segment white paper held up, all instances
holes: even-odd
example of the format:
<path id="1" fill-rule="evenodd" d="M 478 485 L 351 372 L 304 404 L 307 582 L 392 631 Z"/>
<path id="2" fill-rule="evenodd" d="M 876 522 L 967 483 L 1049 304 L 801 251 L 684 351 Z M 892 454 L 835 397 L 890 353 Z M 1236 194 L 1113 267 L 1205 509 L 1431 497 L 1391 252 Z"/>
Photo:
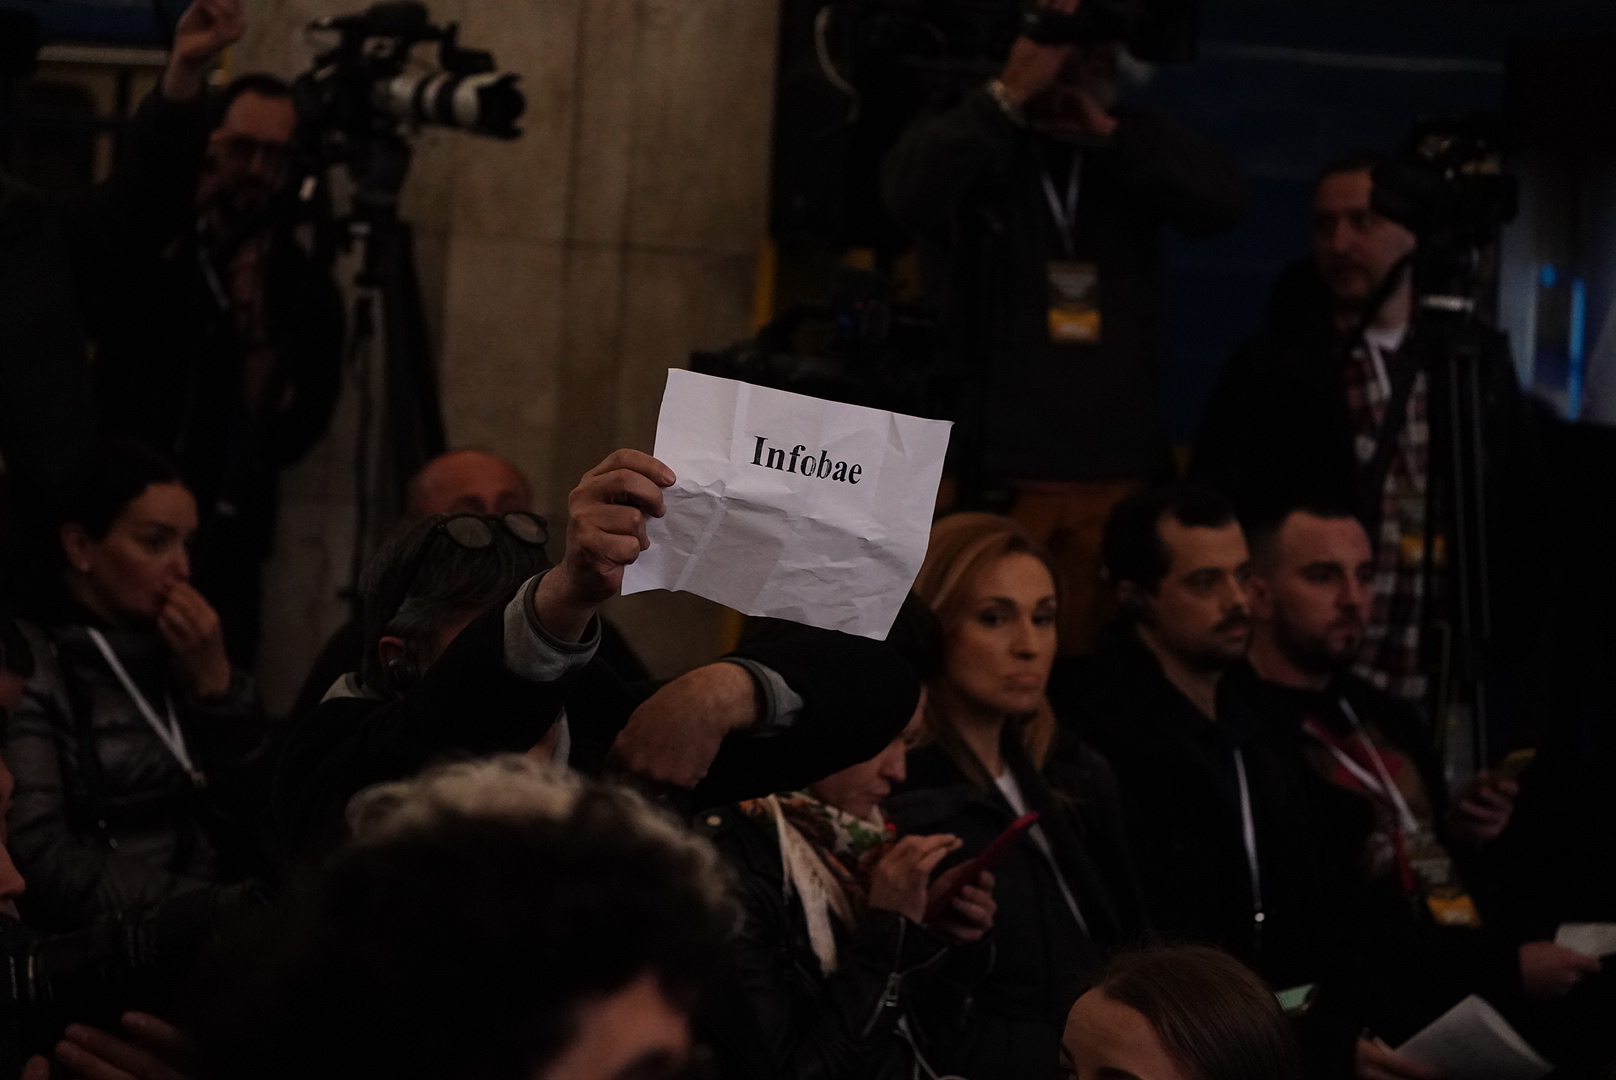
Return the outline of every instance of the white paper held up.
<path id="1" fill-rule="evenodd" d="M 1475 994 L 1466 998 L 1397 1049 L 1397 1053 L 1436 1068 L 1446 1080 L 1539 1080 L 1554 1068 L 1539 1055 L 1488 1002 Z"/>
<path id="2" fill-rule="evenodd" d="M 781 618 L 876 639 L 886 637 L 924 559 L 951 423 L 833 402 L 676 369 L 669 372 L 653 453 L 676 473 L 677 482 L 665 492 L 666 516 L 648 523 L 649 548 L 624 572 L 623 594 L 659 589 L 691 592 L 748 614 Z"/>
<path id="3" fill-rule="evenodd" d="M 1564 923 L 1557 929 L 1554 942 L 1592 959 L 1600 959 L 1616 953 L 1616 923 Z"/>

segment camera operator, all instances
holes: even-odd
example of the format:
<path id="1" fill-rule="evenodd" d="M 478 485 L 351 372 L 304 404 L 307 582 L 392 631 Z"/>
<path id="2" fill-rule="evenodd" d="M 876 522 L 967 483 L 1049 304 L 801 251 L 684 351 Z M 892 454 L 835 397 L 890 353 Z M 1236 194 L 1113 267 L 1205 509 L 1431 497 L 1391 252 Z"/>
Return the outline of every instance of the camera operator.
<path id="1" fill-rule="evenodd" d="M 110 285 L 94 307 L 92 328 L 99 347 L 96 374 L 97 409 L 103 429 L 146 442 L 176 459 L 203 512 L 196 571 L 198 586 L 220 612 L 237 663 L 251 663 L 259 638 L 260 570 L 274 540 L 278 470 L 300 459 L 326 431 L 338 392 L 343 319 L 339 293 L 327 267 L 320 266 L 296 238 L 285 207 L 298 117 L 290 86 L 273 76 L 246 73 L 222 92 L 188 222 L 169 233 L 163 251 Z"/>
<path id="2" fill-rule="evenodd" d="M 944 372 L 959 380 L 957 418 L 978 445 L 959 465 L 966 481 L 1010 484 L 1017 500 L 1009 512 L 1055 555 L 1073 592 L 1062 614 L 1062 649 L 1086 653 L 1105 614 L 1099 581 L 1099 535 L 1107 513 L 1120 498 L 1170 468 L 1159 393 L 1164 315 L 1163 223 L 1195 236 L 1231 229 L 1243 215 L 1246 184 L 1234 156 L 1157 113 L 1114 103 L 1120 44 L 1114 41 L 1049 46 L 1017 38 L 1002 74 L 951 110 L 916 122 L 884 163 L 883 192 L 893 215 L 917 238 L 929 288 L 947 321 Z M 1048 0 L 1048 8 L 1070 15 L 1080 0 Z"/>
<path id="3" fill-rule="evenodd" d="M 158 251 L 188 219 L 207 129 L 206 77 L 223 50 L 241 37 L 245 26 L 239 0 L 196 0 L 180 18 L 160 85 L 144 100 L 121 135 L 120 150 L 109 178 L 82 195 L 58 199 L 45 198 L 0 169 L 0 342 L 0 454 L 6 463 L 0 481 L 0 562 L 8 586 L 21 585 L 39 557 L 48 556 L 54 497 L 72 488 L 81 452 L 93 442 L 94 408 L 83 306 L 95 293 L 137 261 Z M 20 13 L 0 12 L 0 37 L 33 33 Z"/>
<path id="4" fill-rule="evenodd" d="M 1227 492 L 1246 521 L 1269 517 L 1286 506 L 1312 502 L 1351 507 L 1376 526 L 1373 600 L 1357 668 L 1377 686 L 1405 701 L 1424 702 L 1430 682 L 1422 658 L 1422 630 L 1429 620 L 1426 576 L 1427 499 L 1431 477 L 1430 381 L 1423 364 L 1406 346 L 1417 301 L 1408 270 L 1417 238 L 1372 208 L 1373 173 L 1382 157 L 1360 152 L 1326 167 L 1314 192 L 1313 260 L 1289 267 L 1274 287 L 1265 327 L 1231 358 L 1208 403 L 1191 468 L 1192 475 Z M 1530 493 L 1536 451 L 1531 422 L 1503 336 L 1492 333 L 1478 360 L 1488 429 L 1494 515 L 1489 530 L 1495 624 L 1524 638 L 1532 632 L 1528 595 L 1510 588 L 1509 573 L 1533 547 L 1527 532 L 1539 520 L 1521 506 Z"/>
<path id="5" fill-rule="evenodd" d="M 436 516 L 408 527 L 374 558 L 363 586 L 368 645 L 363 672 L 349 676 L 289 734 L 276 783 L 275 814 L 288 855 L 316 854 L 339 838 L 348 799 L 365 785 L 409 776 L 439 757 L 530 750 L 588 772 L 613 765 L 651 784 L 682 790 L 697 807 L 793 789 L 877 754 L 903 728 L 919 697 L 919 677 L 887 644 L 804 627 L 747 645 L 724 661 L 697 668 L 649 695 L 595 656 L 600 640 L 599 606 L 618 592 L 624 569 L 647 547 L 646 520 L 663 514 L 662 490 L 675 479 L 665 465 L 639 451 L 619 450 L 585 475 L 570 495 L 566 554 L 549 570 L 540 520 L 525 514 Z"/>

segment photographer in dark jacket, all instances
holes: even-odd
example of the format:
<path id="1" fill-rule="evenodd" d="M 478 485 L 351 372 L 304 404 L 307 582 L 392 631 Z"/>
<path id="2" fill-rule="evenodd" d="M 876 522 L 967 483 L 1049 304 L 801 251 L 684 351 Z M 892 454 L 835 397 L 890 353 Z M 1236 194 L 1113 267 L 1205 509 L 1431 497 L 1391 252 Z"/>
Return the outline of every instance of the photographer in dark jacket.
<path id="1" fill-rule="evenodd" d="M 206 78 L 222 51 L 244 33 L 240 0 L 200 0 L 188 7 L 176 27 L 169 62 L 156 89 L 141 104 L 120 137 L 120 151 L 108 179 L 81 195 L 52 200 L 0 171 L 0 343 L 0 453 L 6 468 L 0 483 L 0 562 L 7 587 L 38 571 L 54 546 L 49 534 L 60 494 L 72 489 L 82 453 L 93 444 L 94 402 L 83 306 L 88 299 L 161 249 L 190 218 L 208 125 Z M 12 11 L 0 33 L 23 35 L 15 20 L 29 18 Z"/>
<path id="2" fill-rule="evenodd" d="M 272 75 L 248 74 L 234 80 L 221 96 L 188 226 L 173 231 L 161 252 L 109 285 L 92 306 L 92 331 L 97 341 L 96 394 L 101 429 L 139 439 L 175 458 L 204 513 L 197 551 L 197 585 L 221 612 L 237 662 L 251 663 L 259 635 L 259 572 L 275 538 L 278 471 L 302 458 L 327 429 L 339 387 L 343 319 L 339 294 L 328 270 L 303 249 L 283 211 L 298 118 L 290 87 Z"/>
<path id="3" fill-rule="evenodd" d="M 1424 552 L 1429 481 L 1434 462 L 1427 372 L 1410 333 L 1417 302 L 1407 269 L 1417 241 L 1411 232 L 1372 209 L 1373 170 L 1380 156 L 1362 152 L 1327 166 L 1314 193 L 1314 257 L 1287 269 L 1274 288 L 1264 328 L 1233 355 L 1208 401 L 1190 470 L 1190 477 L 1226 493 L 1244 521 L 1259 520 L 1303 501 L 1350 507 L 1375 526 L 1376 576 L 1373 605 L 1357 670 L 1379 687 L 1406 701 L 1422 703 L 1429 688 L 1429 661 L 1423 654 L 1422 633 L 1429 619 Z M 1539 518 L 1531 506 L 1539 463 L 1533 420 L 1517 382 L 1506 339 L 1490 333 L 1478 360 L 1486 425 L 1490 520 L 1484 522 L 1491 573 L 1491 601 L 1499 646 L 1487 660 L 1496 673 L 1530 652 L 1537 633 L 1541 561 L 1532 530 Z"/>
<path id="4" fill-rule="evenodd" d="M 1053 553 L 1071 592 L 1061 617 L 1063 651 L 1087 652 L 1108 602 L 1098 585 L 1100 527 L 1114 502 L 1169 468 L 1159 389 L 1164 348 L 1164 224 L 1194 236 L 1224 231 L 1241 220 L 1246 196 L 1243 175 L 1234 156 L 1160 114 L 1114 104 L 1118 43 L 1048 46 L 1017 38 L 1002 75 L 949 110 L 917 121 L 890 152 L 884 166 L 883 195 L 894 216 L 916 239 L 928 290 L 944 322 L 946 344 L 940 367 L 968 443 L 955 467 L 965 483 L 1014 486 L 1018 498 L 1010 513 Z M 1079 0 L 1050 0 L 1051 8 L 1071 13 Z"/>
<path id="5" fill-rule="evenodd" d="M 881 751 L 912 713 L 920 691 L 919 677 L 884 643 L 811 628 L 745 646 L 725 661 L 697 668 L 655 691 L 629 684 L 595 655 L 600 636 L 597 608 L 620 588 L 622 573 L 647 545 L 645 520 L 663 514 L 662 488 L 674 482 L 668 467 L 639 451 L 619 450 L 586 475 L 570 495 L 566 554 L 548 571 L 541 534 L 531 516 L 442 515 L 411 526 L 375 558 L 364 586 L 369 643 L 364 674 L 351 676 L 291 730 L 276 781 L 276 815 L 282 839 L 292 854 L 316 854 L 341 838 L 346 801 L 363 786 L 410 775 L 440 757 L 535 749 L 587 773 L 611 765 L 652 784 L 685 792 L 691 806 L 710 806 L 799 787 Z"/>

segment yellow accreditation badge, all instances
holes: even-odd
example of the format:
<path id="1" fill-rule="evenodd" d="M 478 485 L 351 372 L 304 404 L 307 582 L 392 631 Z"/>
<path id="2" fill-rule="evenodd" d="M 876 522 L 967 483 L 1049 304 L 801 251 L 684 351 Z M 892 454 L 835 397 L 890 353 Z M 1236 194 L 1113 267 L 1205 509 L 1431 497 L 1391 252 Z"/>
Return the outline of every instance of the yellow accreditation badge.
<path id="1" fill-rule="evenodd" d="M 1096 263 L 1064 260 L 1057 260 L 1047 263 L 1049 300 L 1048 321 L 1050 341 L 1061 344 L 1098 345 L 1101 340 L 1101 317 L 1098 268 Z"/>
<path id="2" fill-rule="evenodd" d="M 1451 895 L 1428 894 L 1425 899 L 1432 916 L 1439 925 L 1479 928 L 1482 924 L 1480 916 L 1472 899 L 1467 893 L 1459 891 Z"/>

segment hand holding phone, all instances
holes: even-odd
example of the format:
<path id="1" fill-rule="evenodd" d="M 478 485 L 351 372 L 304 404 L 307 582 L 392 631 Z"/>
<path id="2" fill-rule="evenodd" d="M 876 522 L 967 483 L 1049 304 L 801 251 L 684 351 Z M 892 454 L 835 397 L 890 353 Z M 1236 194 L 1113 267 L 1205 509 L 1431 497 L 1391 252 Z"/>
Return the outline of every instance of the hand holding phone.
<path id="1" fill-rule="evenodd" d="M 945 914 L 964 888 L 977 880 L 982 873 L 991 871 L 993 867 L 1012 845 L 1039 820 L 1038 812 L 1030 812 L 1014 821 L 977 856 L 950 870 L 946 878 L 947 884 L 936 892 L 928 901 L 924 921 L 930 923 Z"/>

